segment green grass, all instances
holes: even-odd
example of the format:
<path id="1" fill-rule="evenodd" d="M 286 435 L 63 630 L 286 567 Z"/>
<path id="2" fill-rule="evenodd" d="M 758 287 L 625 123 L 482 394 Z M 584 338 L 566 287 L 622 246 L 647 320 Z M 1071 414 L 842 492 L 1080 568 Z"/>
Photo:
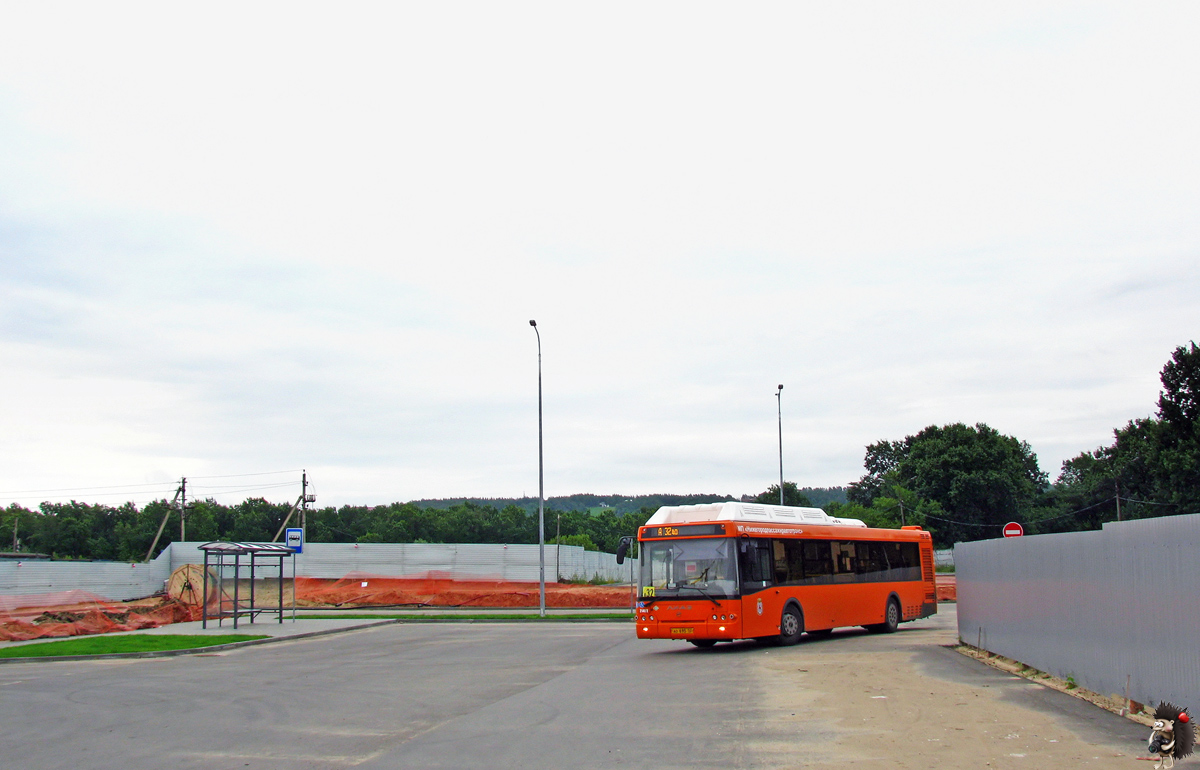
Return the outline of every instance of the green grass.
<path id="1" fill-rule="evenodd" d="M 0 649 L 0 658 L 44 657 L 86 655 L 191 649 L 266 638 L 266 635 L 229 634 L 223 635 L 183 635 L 131 634 L 115 636 L 102 635 L 11 647 Z"/>
<path id="2" fill-rule="evenodd" d="M 553 621 L 555 622 L 589 620 L 630 620 L 633 616 L 629 613 L 608 613 L 565 615 L 549 615 L 543 618 L 536 614 L 510 614 L 492 613 L 482 614 L 452 613 L 430 614 L 406 613 L 397 614 L 387 613 L 375 614 L 330 612 L 323 614 L 298 614 L 296 619 L 339 619 L 364 620 L 368 619 L 439 620 L 453 619 L 491 620 Z"/>

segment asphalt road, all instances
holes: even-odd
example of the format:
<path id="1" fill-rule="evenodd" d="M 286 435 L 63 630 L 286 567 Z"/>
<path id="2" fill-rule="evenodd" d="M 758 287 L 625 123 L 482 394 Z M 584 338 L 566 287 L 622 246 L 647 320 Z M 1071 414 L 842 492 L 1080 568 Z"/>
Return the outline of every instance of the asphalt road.
<path id="1" fill-rule="evenodd" d="M 1095 751 L 1109 758 L 1126 751 L 1123 767 L 1144 741 L 1143 728 L 1067 696 L 1007 677 L 938 645 L 952 638 L 953 616 L 944 614 L 885 637 L 850 631 L 787 649 L 738 643 L 703 652 L 682 643 L 633 639 L 629 624 L 505 624 L 397 625 L 199 656 L 125 661 L 26 663 L 0 668 L 0 757 L 7 768 L 503 768 L 902 767 L 910 764 L 879 760 L 895 750 L 894 720 L 947 726 L 938 708 L 986 733 L 993 722 L 1025 720 L 1059 736 L 1039 748 L 1065 761 Z M 968 731 L 958 736 L 976 749 L 968 762 L 956 754 L 921 754 L 925 744 L 912 744 L 913 766 L 983 766 L 987 742 Z M 929 706 L 916 706 L 916 716 L 903 717 L 904 699 L 929 689 Z M 872 708 L 897 709 L 873 727 Z"/>

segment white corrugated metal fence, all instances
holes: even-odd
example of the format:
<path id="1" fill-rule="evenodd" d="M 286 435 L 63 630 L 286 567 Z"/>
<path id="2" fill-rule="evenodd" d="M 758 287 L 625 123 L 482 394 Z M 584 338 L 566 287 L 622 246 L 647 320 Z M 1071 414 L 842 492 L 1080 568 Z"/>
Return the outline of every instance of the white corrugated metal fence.
<path id="1" fill-rule="evenodd" d="M 340 578 L 353 573 L 393 577 L 416 576 L 431 572 L 446 573 L 458 579 L 473 577 L 533 583 L 539 580 L 538 545 L 515 544 L 354 544 L 308 543 L 296 560 L 296 574 L 309 577 Z M 79 589 L 111 601 L 144 597 L 162 590 L 172 571 L 185 563 L 203 563 L 200 542 L 174 543 L 149 564 L 33 560 L 0 562 L 0 610 L 6 609 L 5 597 L 43 595 Z M 586 551 L 579 546 L 545 546 L 546 580 L 554 582 L 557 556 L 559 573 L 563 578 L 619 582 L 630 580 L 631 564 L 636 578 L 636 559 L 617 566 L 614 554 Z"/>
<path id="2" fill-rule="evenodd" d="M 1200 704 L 1200 657 L 1195 654 L 1196 639 L 1200 638 L 1200 518 L 1200 514 L 1105 524 L 1102 531 L 1040 535 L 956 544 L 955 549 L 959 635 L 962 640 L 1063 678 L 1072 677 L 1080 686 L 1100 693 L 1124 695 L 1128 681 L 1129 697 L 1144 704 L 1164 699 L 1195 708 Z"/>

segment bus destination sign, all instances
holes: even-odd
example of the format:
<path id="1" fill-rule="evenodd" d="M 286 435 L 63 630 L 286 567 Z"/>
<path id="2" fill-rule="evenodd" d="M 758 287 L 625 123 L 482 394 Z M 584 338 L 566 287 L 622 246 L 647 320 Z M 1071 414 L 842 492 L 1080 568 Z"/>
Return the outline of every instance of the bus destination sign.
<path id="1" fill-rule="evenodd" d="M 643 529 L 642 534 L 643 539 L 667 538 L 710 535 L 725 535 L 725 527 L 721 524 L 706 524 L 702 525 L 652 526 Z"/>

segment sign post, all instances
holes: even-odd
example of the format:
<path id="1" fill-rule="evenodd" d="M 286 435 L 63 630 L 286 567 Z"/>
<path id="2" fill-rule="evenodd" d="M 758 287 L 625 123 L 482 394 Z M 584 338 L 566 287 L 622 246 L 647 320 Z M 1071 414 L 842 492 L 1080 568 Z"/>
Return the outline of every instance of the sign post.
<path id="1" fill-rule="evenodd" d="M 285 545 L 297 554 L 303 553 L 303 528 L 288 528 L 286 531 Z"/>
<path id="2" fill-rule="evenodd" d="M 1014 522 L 1008 522 L 1003 528 L 1002 533 L 1004 538 L 1018 537 L 1023 536 L 1024 532 L 1023 527 L 1020 523 Z"/>

